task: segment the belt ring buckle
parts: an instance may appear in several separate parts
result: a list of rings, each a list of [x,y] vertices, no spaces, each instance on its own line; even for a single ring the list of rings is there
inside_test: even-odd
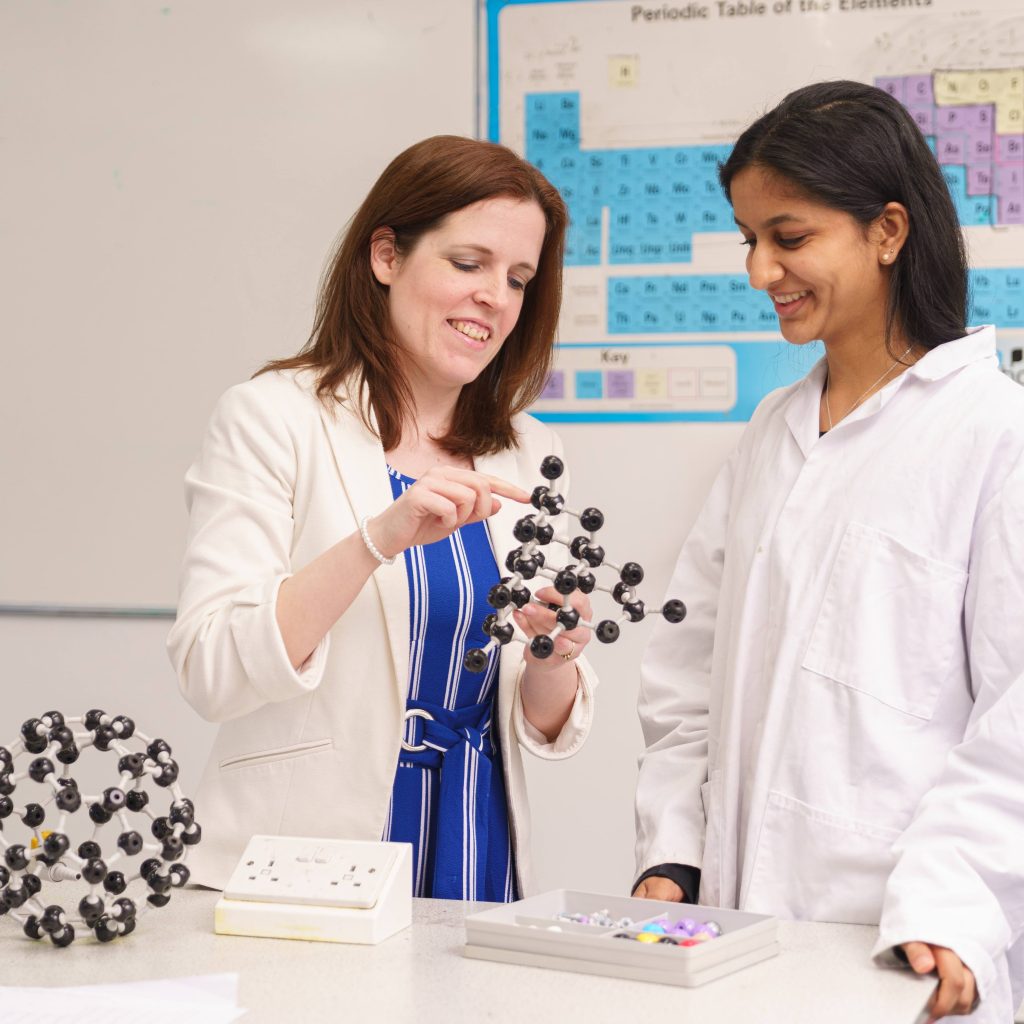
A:
[[[417,708],[405,710],[404,722],[412,718],[420,718],[432,721],[436,720],[431,714],[425,710]],[[401,748],[406,751],[413,752],[417,752],[427,749],[426,744],[414,745],[408,744],[403,737],[401,744]]]

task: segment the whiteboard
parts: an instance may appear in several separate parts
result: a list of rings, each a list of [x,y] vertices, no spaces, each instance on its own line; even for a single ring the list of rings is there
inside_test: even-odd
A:
[[[318,278],[337,235],[385,164],[410,143],[435,133],[474,134],[476,14],[472,0],[162,0],[4,0],[0,5],[0,261],[3,368],[0,377],[0,464],[0,604],[173,607],[186,525],[181,484],[217,395],[271,358],[295,353],[309,335]]]

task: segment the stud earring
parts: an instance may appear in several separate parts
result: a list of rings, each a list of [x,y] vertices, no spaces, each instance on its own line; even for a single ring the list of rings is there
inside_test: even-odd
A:
[[[890,249],[888,252],[882,255],[882,259],[886,262],[892,258],[894,254],[894,250]]]

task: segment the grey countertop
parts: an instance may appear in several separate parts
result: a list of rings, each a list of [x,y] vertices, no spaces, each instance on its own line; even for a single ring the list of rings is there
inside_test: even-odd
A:
[[[699,988],[688,989],[474,960],[462,956],[465,915],[486,905],[433,900],[413,900],[413,926],[375,947],[222,936],[213,933],[213,908],[219,893],[201,890],[177,891],[168,907],[144,913],[133,936],[103,946],[89,939],[63,949],[25,938],[12,920],[0,918],[0,985],[61,986],[167,978],[234,971],[240,976],[239,1001],[248,1010],[244,1022],[277,1022],[302,1018],[353,1021],[415,1022],[472,1020],[537,1024],[557,1020],[626,1021],[655,1014],[671,1014],[673,1019],[730,1024],[855,1024],[868,1020],[913,1024],[935,981],[875,967],[868,957],[876,931],[864,926],[780,922],[780,955]]]

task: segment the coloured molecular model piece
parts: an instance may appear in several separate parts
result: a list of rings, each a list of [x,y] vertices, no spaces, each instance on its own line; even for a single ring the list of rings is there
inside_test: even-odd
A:
[[[0,749],[0,915],[15,919],[30,938],[48,937],[56,947],[68,946],[75,938],[77,929],[90,929],[101,943],[134,931],[138,915],[149,908],[167,905],[170,888],[184,886],[190,875],[184,862],[190,847],[200,842],[201,833],[192,802],[183,796],[177,784],[179,770],[167,742],[142,735],[127,716],[112,717],[100,710],[92,710],[80,718],[66,718],[55,710],[25,722],[16,741]],[[71,767],[88,747],[116,755],[119,781],[96,795],[84,795],[71,773]],[[75,915],[43,894],[45,881],[65,885],[81,881],[88,890],[78,901]],[[84,807],[92,824],[91,835],[72,850],[68,819]],[[105,856],[99,840],[103,827],[115,819],[120,827],[115,849]],[[147,781],[170,794],[169,806],[163,813],[151,807]],[[34,836],[27,846],[10,840],[11,817],[18,818]],[[149,817],[150,842],[131,827],[128,811]],[[132,883],[142,880],[146,901],[141,907],[126,893]],[[22,756],[31,759],[22,771],[16,763]],[[25,794],[26,782],[42,792],[37,793]]]
[[[549,483],[535,488],[530,501],[540,514],[530,514],[517,521],[513,533],[520,546],[509,552],[505,565],[512,575],[503,579],[489,591],[488,602],[496,611],[485,618],[482,629],[489,638],[486,647],[467,650],[463,663],[469,671],[480,672],[486,668],[490,651],[511,641],[515,628],[510,620],[514,609],[521,608],[531,601],[557,610],[556,623],[550,633],[536,635],[529,645],[534,657],[549,658],[554,651],[555,639],[563,632],[582,626],[592,630],[601,643],[613,643],[620,636],[620,622],[638,622],[649,613],[635,591],[645,575],[642,567],[635,561],[617,565],[607,560],[604,549],[596,541],[597,531],[604,525],[604,516],[597,508],[589,507],[579,513],[567,508],[555,482],[563,475],[564,465],[561,459],[552,455],[542,461],[539,472]],[[623,608],[618,620],[606,619],[596,623],[583,620],[569,598],[577,590],[589,594],[595,590],[607,592]],[[554,588],[563,597],[561,606],[550,606],[534,597],[525,582],[539,575],[551,580]],[[574,560],[559,568],[547,565],[542,549],[553,542],[565,546]],[[576,518],[584,532],[573,537],[556,536],[551,520],[563,514]],[[677,623],[685,619],[686,609],[682,601],[671,598],[659,611],[669,622]],[[600,586],[592,570],[603,566],[615,570],[620,578],[612,587]]]

